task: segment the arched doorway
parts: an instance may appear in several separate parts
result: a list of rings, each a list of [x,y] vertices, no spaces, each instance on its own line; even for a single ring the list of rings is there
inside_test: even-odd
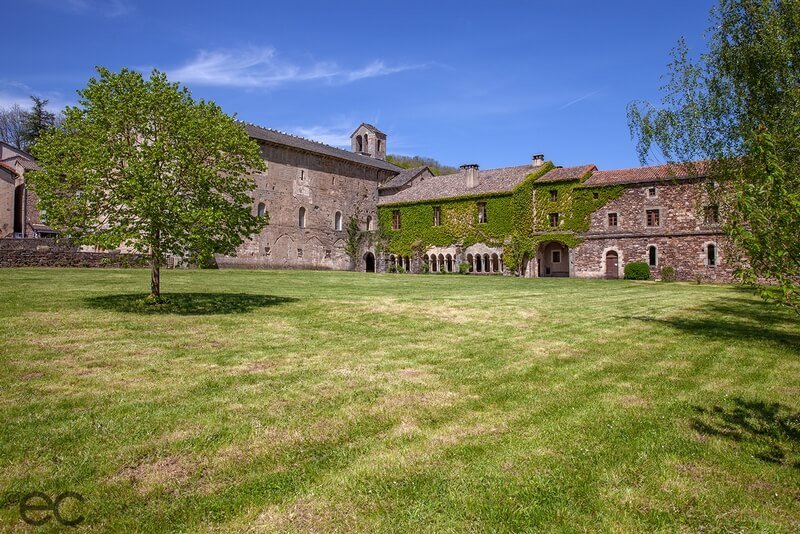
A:
[[[365,266],[365,272],[375,272],[375,257],[371,252],[367,252],[364,256]]]
[[[20,235],[23,233],[24,223],[23,219],[24,205],[24,185],[21,184],[15,187],[14,202],[14,208],[13,231],[15,235]]]
[[[537,258],[538,277],[570,277],[570,249],[564,244],[557,241],[550,241],[541,244],[538,251]]]
[[[605,278],[610,279],[615,279],[619,278],[619,257],[616,251],[611,250],[606,253],[605,264]]]

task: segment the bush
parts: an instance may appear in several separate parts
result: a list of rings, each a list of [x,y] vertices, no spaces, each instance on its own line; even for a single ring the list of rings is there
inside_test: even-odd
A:
[[[631,280],[646,280],[650,279],[650,268],[647,262],[640,261],[627,263],[624,268],[624,278]]]
[[[396,273],[397,271],[397,267],[394,265],[389,265],[388,269],[387,267],[387,272],[390,273]]]
[[[427,262],[423,262],[422,264],[421,273],[423,274],[427,274],[430,272],[430,268],[428,263]]]
[[[665,282],[675,282],[677,278],[676,272],[674,268],[670,266],[666,266],[661,268],[661,280]]]
[[[459,271],[457,271],[461,274],[468,274],[470,269],[470,264],[466,262],[463,262],[459,264]]]
[[[406,273],[404,266],[400,265],[398,265],[396,269],[396,271],[398,274],[402,274]]]

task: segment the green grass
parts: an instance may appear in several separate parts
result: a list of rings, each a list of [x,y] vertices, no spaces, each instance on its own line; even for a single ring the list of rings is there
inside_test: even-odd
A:
[[[172,304],[153,308],[139,304],[150,278],[145,270],[91,270],[7,269],[0,271],[0,405],[3,427],[0,443],[0,530],[20,529],[19,496],[38,489],[51,495],[70,490],[84,495],[82,530],[308,530],[339,531],[742,530],[797,531],[800,527],[800,328],[796,317],[735,287],[641,282],[428,275],[423,276],[320,272],[167,271],[161,283]]]

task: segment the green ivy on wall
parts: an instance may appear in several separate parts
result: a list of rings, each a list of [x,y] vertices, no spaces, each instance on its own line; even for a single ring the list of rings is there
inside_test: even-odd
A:
[[[591,213],[625,192],[622,186],[584,188],[580,185],[586,175],[575,181],[537,184],[536,180],[554,168],[550,161],[528,176],[510,192],[481,195],[470,195],[440,200],[431,200],[383,205],[378,208],[379,226],[388,238],[387,251],[400,255],[413,255],[415,250],[424,251],[432,247],[445,247],[459,244],[465,248],[477,243],[503,247],[503,260],[508,269],[517,270],[526,256],[534,257],[540,243],[553,240],[559,241],[572,248],[581,243],[578,234],[588,231]],[[478,223],[478,202],[486,202],[487,223]],[[401,216],[401,229],[392,230],[392,212],[399,209]],[[550,228],[549,213],[560,213],[561,220],[558,228]],[[440,226],[433,226],[435,205],[441,208]],[[550,200],[553,189],[557,192],[556,201]]]

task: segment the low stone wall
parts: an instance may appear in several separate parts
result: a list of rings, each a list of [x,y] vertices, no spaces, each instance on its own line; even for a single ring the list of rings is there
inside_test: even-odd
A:
[[[34,239],[0,239],[0,268],[9,267],[143,267],[148,265],[148,257],[138,254],[84,252],[75,247],[60,243],[52,239]]]

